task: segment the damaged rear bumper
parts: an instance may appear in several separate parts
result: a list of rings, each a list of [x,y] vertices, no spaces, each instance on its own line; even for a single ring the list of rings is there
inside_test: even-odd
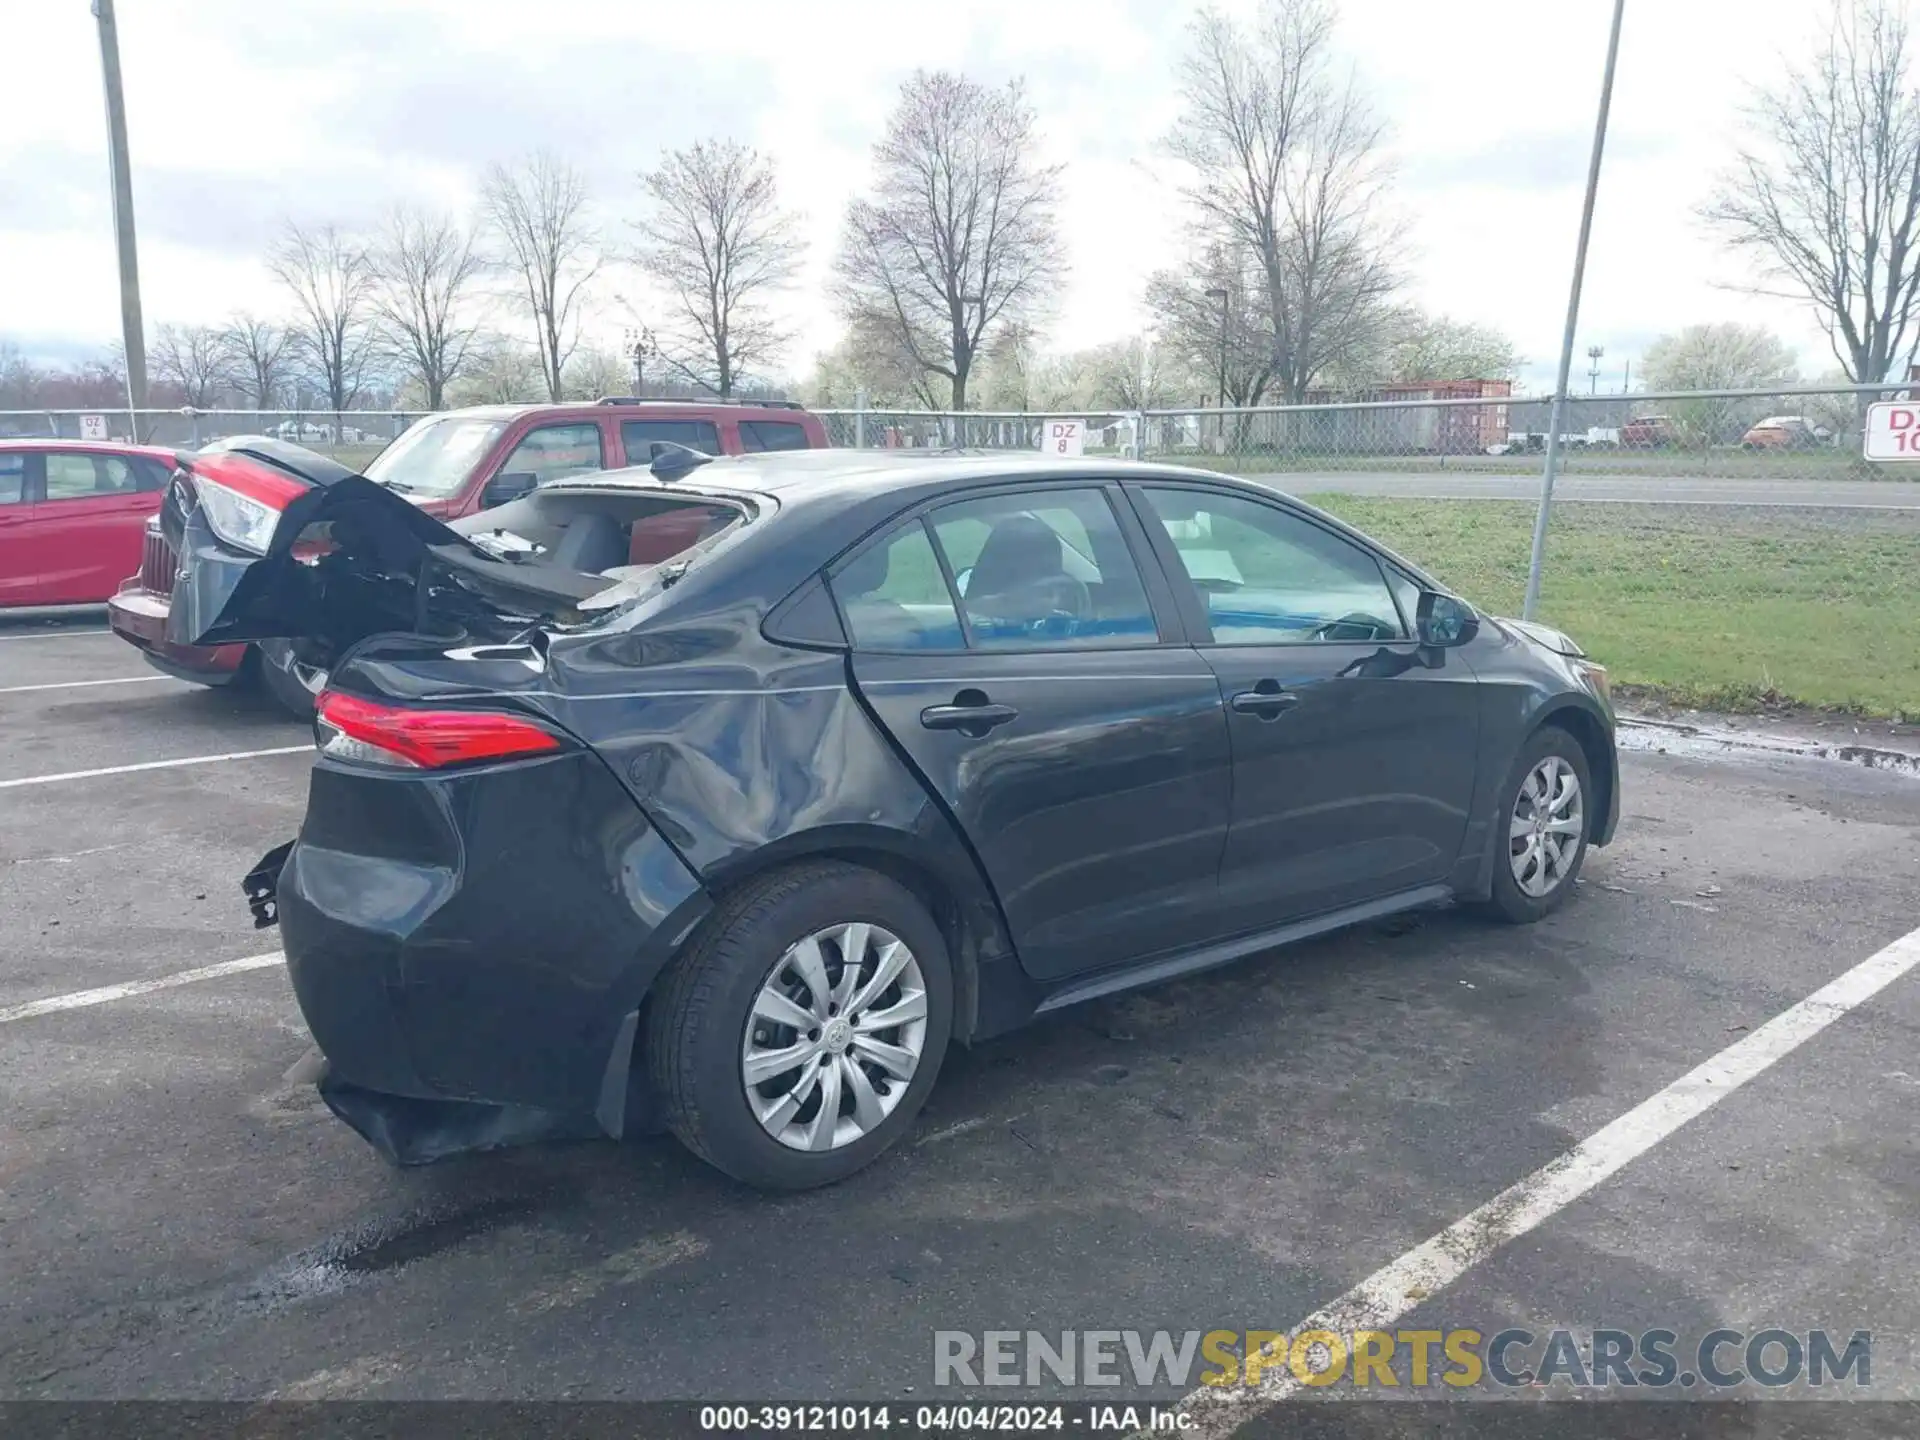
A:
[[[320,1090],[328,1105],[391,1160],[405,1165],[461,1151],[599,1131],[620,1136],[646,1126],[645,1093],[629,1084],[638,1008],[655,976],[709,905],[697,882],[596,755],[573,753],[484,771],[373,776],[322,760],[314,770],[307,818],[298,841],[266,857],[248,878],[248,898],[262,924],[279,918],[290,979],[311,1033],[328,1062]]]

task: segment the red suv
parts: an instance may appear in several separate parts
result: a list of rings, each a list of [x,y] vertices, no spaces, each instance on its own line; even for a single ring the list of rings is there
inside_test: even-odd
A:
[[[415,423],[373,460],[364,473],[439,519],[453,519],[510,502],[549,480],[579,473],[648,464],[654,443],[672,443],[713,455],[827,447],[828,439],[820,418],[790,403],[739,404],[605,398],[596,403],[475,407],[433,414]],[[167,623],[177,562],[155,519],[148,526],[139,574],[125,581],[109,602],[109,625],[160,669],[182,678],[216,686],[255,671],[270,692],[295,713],[311,713],[311,698],[322,677],[305,674],[285,646],[188,647],[167,639]]]

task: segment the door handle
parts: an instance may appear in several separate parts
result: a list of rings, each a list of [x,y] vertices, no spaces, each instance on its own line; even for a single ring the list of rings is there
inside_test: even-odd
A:
[[[1229,703],[1236,712],[1253,714],[1264,720],[1272,720],[1299,704],[1299,696],[1284,690],[1273,680],[1261,680],[1253,690],[1235,693]]]
[[[989,702],[982,692],[969,690],[959,693],[952,704],[928,706],[921,711],[920,718],[923,727],[933,730],[955,730],[975,738],[983,736],[993,729],[1017,718],[1018,712],[1014,707]]]

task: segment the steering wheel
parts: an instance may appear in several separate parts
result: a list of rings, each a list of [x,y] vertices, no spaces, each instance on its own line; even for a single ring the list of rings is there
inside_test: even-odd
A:
[[[1088,617],[1091,611],[1091,595],[1086,583],[1063,573],[1038,582],[1033,588],[1048,601],[1052,614],[1064,615],[1077,622]]]
[[[1310,631],[1312,640],[1325,641],[1337,639],[1364,642],[1385,638],[1381,631],[1386,628],[1377,618],[1362,612],[1351,613],[1323,623]],[[1359,630],[1364,628],[1366,634],[1335,636],[1334,632],[1345,629]]]

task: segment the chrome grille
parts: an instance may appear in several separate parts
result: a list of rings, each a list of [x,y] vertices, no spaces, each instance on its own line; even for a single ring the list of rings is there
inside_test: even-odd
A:
[[[150,528],[145,532],[140,573],[140,581],[143,588],[158,595],[171,596],[177,564],[175,553],[158,528]]]

